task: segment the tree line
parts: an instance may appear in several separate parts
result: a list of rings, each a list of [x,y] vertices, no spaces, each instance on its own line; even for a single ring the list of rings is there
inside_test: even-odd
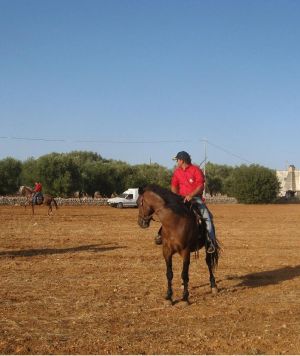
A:
[[[91,196],[97,191],[106,196],[111,196],[112,193],[120,193],[130,187],[137,187],[152,183],[158,184],[169,189],[173,170],[157,164],[145,164],[131,165],[122,161],[107,159],[96,153],[87,151],[73,151],[69,153],[52,153],[44,155],[36,159],[32,158],[22,161],[10,157],[0,160],[0,195],[14,195],[21,185],[33,186],[36,181],[42,182],[44,192],[55,196],[70,197],[77,191],[84,192]],[[206,166],[206,190],[210,195],[223,194],[234,197],[241,203],[270,203],[276,200],[280,186],[274,170],[258,165],[243,165],[235,167],[215,164],[208,162]]]

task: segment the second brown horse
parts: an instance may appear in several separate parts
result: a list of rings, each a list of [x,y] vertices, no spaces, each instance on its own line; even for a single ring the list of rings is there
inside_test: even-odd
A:
[[[32,201],[33,193],[34,193],[33,189],[30,188],[26,186],[21,186],[19,189],[19,194],[25,197],[26,197],[25,207],[25,209],[27,205],[31,205],[32,209],[32,213],[34,214],[34,205],[40,205],[44,204],[44,205],[48,206],[48,214],[49,216],[51,212],[52,214],[52,205],[54,205],[56,209],[58,208],[57,203],[54,198],[50,195],[46,194],[43,194],[43,200],[39,203],[38,204]]]

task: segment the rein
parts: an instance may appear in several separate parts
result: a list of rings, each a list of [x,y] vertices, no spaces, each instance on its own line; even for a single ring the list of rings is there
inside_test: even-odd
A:
[[[144,222],[148,224],[149,224],[151,220],[156,221],[158,221],[153,218],[153,215],[157,213],[157,212],[162,209],[160,208],[159,208],[153,211],[154,212],[150,214],[145,216],[144,211],[144,198],[142,197],[140,201],[140,204],[142,208],[143,214],[144,215],[143,217],[140,213],[139,216],[139,218]]]

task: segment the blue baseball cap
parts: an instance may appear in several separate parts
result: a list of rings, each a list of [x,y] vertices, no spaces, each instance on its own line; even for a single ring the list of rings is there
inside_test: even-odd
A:
[[[175,160],[183,160],[185,162],[189,163],[191,162],[191,158],[189,154],[185,151],[181,151],[177,153],[177,155],[172,159]]]

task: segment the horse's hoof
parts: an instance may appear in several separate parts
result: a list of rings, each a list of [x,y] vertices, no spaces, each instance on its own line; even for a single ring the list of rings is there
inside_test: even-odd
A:
[[[218,289],[216,287],[212,287],[214,288],[211,288],[211,291],[213,295],[217,295],[218,293]]]
[[[190,302],[188,301],[183,300],[179,301],[176,305],[176,307],[180,308],[184,308],[190,305]]]
[[[165,299],[164,301],[164,305],[167,306],[172,306],[173,304],[172,300],[168,299]]]

